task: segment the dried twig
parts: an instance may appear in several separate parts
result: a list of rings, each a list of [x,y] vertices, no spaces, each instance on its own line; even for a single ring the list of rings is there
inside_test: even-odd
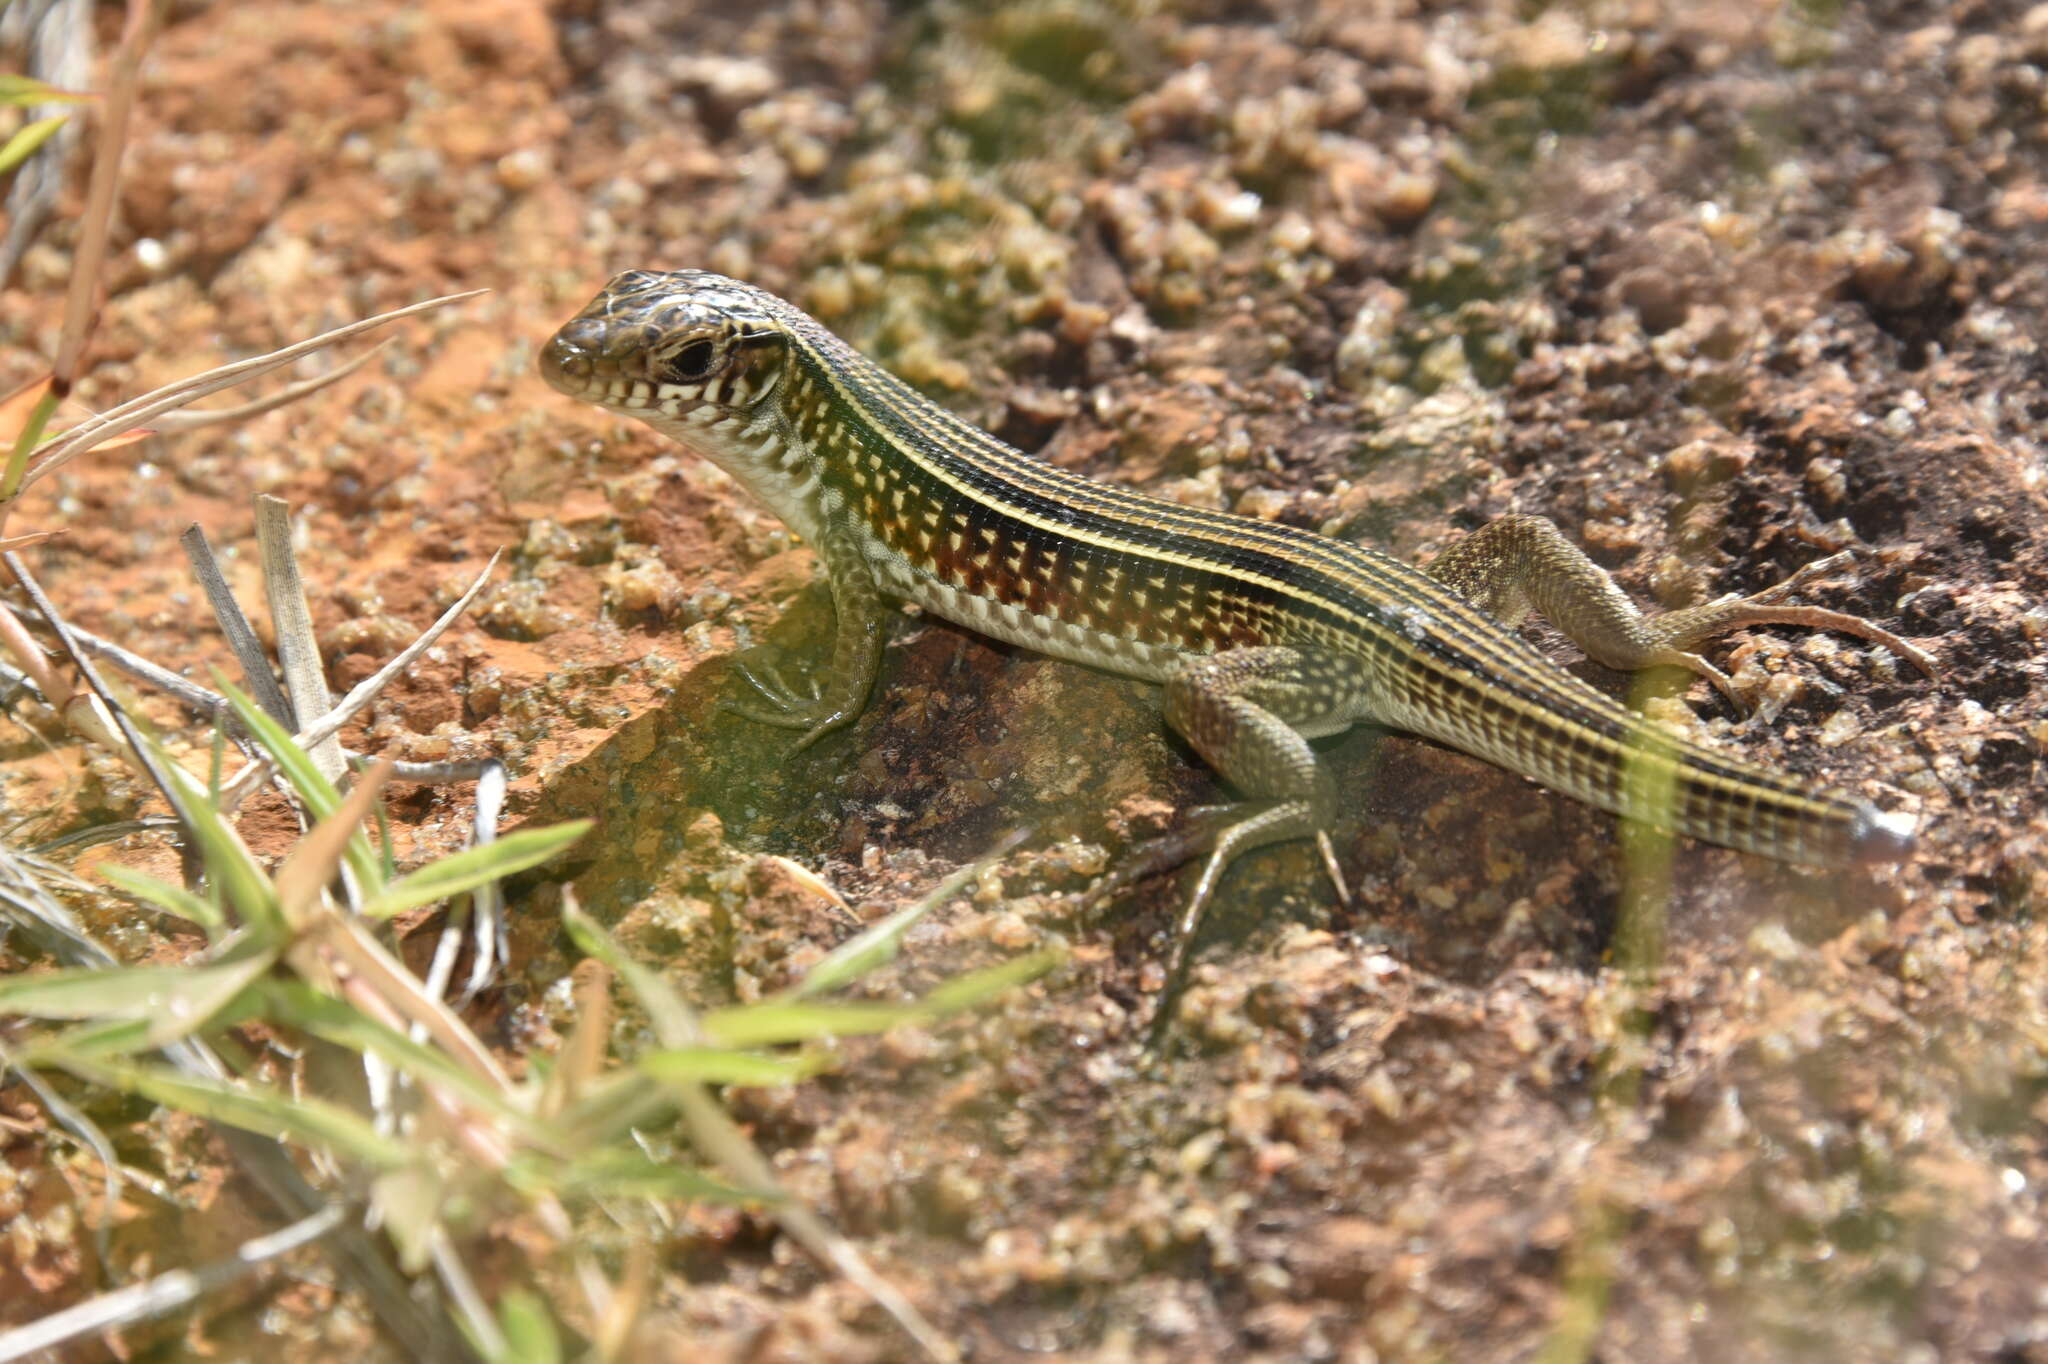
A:
[[[210,723],[217,723],[241,740],[247,738],[226,697],[74,625],[71,629],[81,647],[135,679],[165,691],[192,712]],[[495,759],[433,762],[393,762],[394,779],[429,785],[443,785],[488,780],[494,770],[498,775],[498,798],[501,803],[505,769]],[[40,692],[29,679],[0,664],[0,691],[13,684],[40,696]],[[153,826],[149,821],[131,821],[132,827],[101,826],[79,832],[79,837],[112,828],[105,838],[115,838]],[[344,747],[343,754],[352,765],[363,766],[371,760],[362,753]],[[288,712],[280,721],[288,726],[292,721]],[[488,842],[488,837],[471,840]]]
[[[246,1277],[283,1254],[331,1235],[341,1225],[344,1209],[331,1203],[283,1229],[243,1243],[232,1257],[194,1270],[173,1270],[144,1282],[98,1296],[0,1334],[0,1364],[6,1364],[100,1332],[117,1329],[161,1317],[191,1304],[204,1294]]]
[[[312,745],[332,737],[424,652],[464,613],[488,581],[499,556],[494,554],[472,586],[411,644],[343,697],[327,714],[295,735],[295,742],[310,751]],[[266,760],[254,761],[242,769],[221,788],[222,809],[232,809],[264,780],[270,768]]]
[[[176,802],[167,776],[110,692],[91,661],[18,556],[10,553],[0,556],[65,649],[91,693],[69,697],[62,709],[68,723],[76,730],[98,726],[101,740],[110,750],[134,763],[163,793],[167,801]],[[82,713],[77,703],[87,703]]]
[[[197,716],[220,725],[241,740],[247,738],[226,697],[74,625],[71,632],[86,651],[134,679],[164,691]],[[495,831],[496,810],[502,806],[506,771],[495,759],[428,762],[393,762],[393,779],[435,786],[472,782],[495,783],[495,791],[488,797],[481,793],[474,826],[479,830],[487,823]],[[57,848],[71,841],[105,841],[154,828],[176,826],[176,821],[144,820],[97,826],[40,846],[42,851]],[[27,676],[0,663],[0,694],[16,688],[41,701],[41,689]],[[365,754],[345,747],[342,752],[350,764],[359,768],[372,760]],[[265,666],[255,676],[268,679],[274,692],[277,685]],[[278,720],[288,726],[293,723],[288,707]],[[471,842],[489,842],[490,836],[475,833]]]
[[[34,684],[42,699],[54,708],[62,708],[70,698],[73,690],[67,680],[51,666],[43,649],[17,617],[4,604],[0,604],[0,642],[20,663],[25,678]]]
[[[487,290],[474,290],[420,302],[337,328],[270,353],[225,365],[178,381],[141,396],[86,421],[50,441],[40,452],[38,461],[27,473],[22,487],[31,486],[95,446],[143,425],[162,413],[269,372],[305,356],[398,320],[481,295]]]
[[[270,395],[227,408],[170,412],[156,419],[154,429],[159,435],[170,435],[248,419],[286,405],[336,383],[361,369],[390,345],[388,338],[322,375],[296,381]]]
[[[134,767],[137,762],[115,726],[111,716],[92,694],[78,692],[60,670],[52,666],[42,649],[24,625],[4,604],[0,604],[0,644],[23,665],[22,676],[72,733],[117,755]],[[10,565],[20,562],[9,553],[3,557]]]
[[[44,701],[42,689],[24,672],[0,661],[0,711],[9,711],[21,696],[26,695],[37,701]]]
[[[494,769],[502,774],[503,766],[494,759],[478,760],[456,760],[437,762],[398,762],[394,764],[394,780],[429,785],[445,785],[484,780]],[[353,765],[368,761],[364,756],[346,749]]]
[[[106,94],[84,213],[80,221],[80,239],[73,257],[63,325],[53,369],[53,395],[60,400],[67,395],[77,377],[85,346],[99,313],[98,296],[102,289],[101,268],[110,229],[113,206],[142,59],[156,28],[157,7],[152,0],[129,0],[127,18]]]
[[[120,646],[76,626],[71,626],[72,632],[84,651],[111,664],[128,675],[166,692],[190,710],[212,722],[218,722],[239,733],[240,727],[224,697]]]

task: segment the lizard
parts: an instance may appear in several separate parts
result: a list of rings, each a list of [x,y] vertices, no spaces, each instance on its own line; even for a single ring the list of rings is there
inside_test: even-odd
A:
[[[1763,590],[1648,616],[1547,518],[1516,513],[1489,521],[1419,568],[1376,549],[1296,527],[1163,500],[1062,470],[1011,447],[918,393],[774,293],[708,271],[622,272],[541,349],[539,371],[555,390],[647,424],[728,473],[817,552],[828,576],[836,620],[831,656],[807,688],[738,662],[762,704],[729,706],[752,721],[801,731],[799,749],[860,715],[877,678],[892,598],[993,638],[1162,686],[1164,720],[1240,794],[1138,850],[1106,880],[1120,885],[1207,854],[1178,918],[1174,970],[1232,860],[1261,845],[1314,837],[1340,899],[1349,897],[1328,836],[1339,792],[1310,742],[1362,723],[1416,732],[1627,819],[1782,862],[1832,868],[1900,862],[1914,845],[1916,819],[1675,736],[1550,660],[1518,631],[1538,612],[1595,661],[1618,671],[1677,665],[1705,677],[1743,709],[1733,683],[1694,647],[1722,632],[1768,623],[1827,629],[1867,639],[1934,676],[1934,662],[1917,647],[1861,617],[1783,600],[1851,557],[1838,552]]]

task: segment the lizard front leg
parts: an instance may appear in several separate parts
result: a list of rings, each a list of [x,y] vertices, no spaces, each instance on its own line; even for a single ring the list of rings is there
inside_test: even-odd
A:
[[[1877,643],[1932,676],[1936,669],[1926,654],[1899,637],[1859,617],[1820,608],[1780,604],[1783,598],[1813,579],[1840,568],[1849,557],[1846,551],[1807,566],[1782,583],[1746,597],[1729,596],[1693,607],[1645,616],[1598,565],[1545,518],[1520,514],[1500,517],[1449,547],[1427,569],[1430,574],[1512,629],[1535,609],[1599,664],[1627,672],[1664,664],[1686,668],[1711,681],[1740,712],[1749,708],[1728,677],[1691,648],[1711,636],[1755,624],[1788,624],[1842,632]]]
[[[724,708],[758,723],[806,731],[790,751],[800,751],[826,733],[853,721],[861,713],[878,673],[888,617],[874,574],[851,532],[835,528],[822,534],[816,546],[828,572],[836,619],[834,644],[823,685],[801,693],[778,677],[737,662],[734,669],[767,700],[772,710],[726,702]]]

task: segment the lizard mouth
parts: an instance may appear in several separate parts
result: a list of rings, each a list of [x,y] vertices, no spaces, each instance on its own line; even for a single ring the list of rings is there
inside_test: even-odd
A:
[[[565,324],[542,348],[537,362],[542,378],[552,387],[567,396],[615,410],[639,413],[656,406],[660,388],[636,372],[638,352],[620,350],[616,343],[621,329],[608,326],[604,319],[584,315]]]

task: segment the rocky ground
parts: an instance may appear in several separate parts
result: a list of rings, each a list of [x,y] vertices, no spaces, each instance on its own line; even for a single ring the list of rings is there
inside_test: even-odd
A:
[[[253,586],[252,494],[290,498],[335,684],[366,676],[506,548],[485,602],[348,737],[405,759],[497,755],[514,769],[517,818],[598,817],[575,862],[515,896],[514,962],[477,1017],[511,1064],[557,1044],[574,953],[555,925],[563,876],[639,953],[707,1003],[781,985],[850,932],[777,858],[816,869],[872,920],[1021,827],[1023,844],[922,927],[872,989],[885,996],[1056,942],[1070,964],[990,1012],[847,1046],[832,1075],[731,1101],[788,1178],[977,1359],[2048,1359],[2048,1144],[2048,801],[2048,453],[2048,6],[2011,3],[1458,5],[1029,0],[1022,4],[362,2],[173,5],[138,108],[89,406],[427,294],[488,286],[328,393],[236,428],[131,447],[80,463],[16,521],[68,531],[29,559],[77,621],[173,667],[227,666],[174,539],[196,519]],[[1704,740],[1923,817],[1924,838],[1900,868],[1822,876],[1695,844],[1636,852],[1611,819],[1433,744],[1362,730],[1324,745],[1349,800],[1334,843],[1358,900],[1340,909],[1306,846],[1248,858],[1217,906],[1163,1055],[1141,1051],[1181,890],[1167,877],[1088,917],[1073,895],[1216,782],[1161,726],[1151,691],[906,617],[862,721],[785,762],[783,739],[722,711],[739,650],[819,659],[832,618],[811,553],[713,470],[540,384],[535,348],[616,269],[691,266],[737,274],[789,296],[938,400],[1067,469],[1427,557],[1504,511],[1549,515],[1641,600],[1670,606],[1767,585],[1839,546],[1867,548],[1863,566],[1811,598],[1892,625],[1938,658],[1938,683],[1854,639],[1767,630],[1714,650],[1759,708],[1744,721],[1701,686],[1646,703]],[[90,1169],[20,1086],[1,1090],[0,1321],[15,1322],[271,1222],[201,1138],[155,1134],[185,1195],[126,1212],[113,1264],[94,1248]],[[662,1227],[592,1221],[596,1243],[656,1242],[644,1358],[887,1360],[909,1349],[876,1310],[749,1214],[705,1209]],[[153,1349],[390,1358],[362,1313],[314,1263],[175,1324]],[[21,709],[0,723],[0,795],[17,845],[139,811],[140,788]],[[48,364],[77,197],[0,299],[0,382]],[[454,846],[468,793],[404,786],[392,811],[405,855]],[[108,899],[95,920],[132,956],[181,950]],[[492,1287],[555,1282],[508,1221]],[[168,846],[139,838],[103,855],[168,871]],[[274,852],[289,826],[257,807],[244,833]]]

